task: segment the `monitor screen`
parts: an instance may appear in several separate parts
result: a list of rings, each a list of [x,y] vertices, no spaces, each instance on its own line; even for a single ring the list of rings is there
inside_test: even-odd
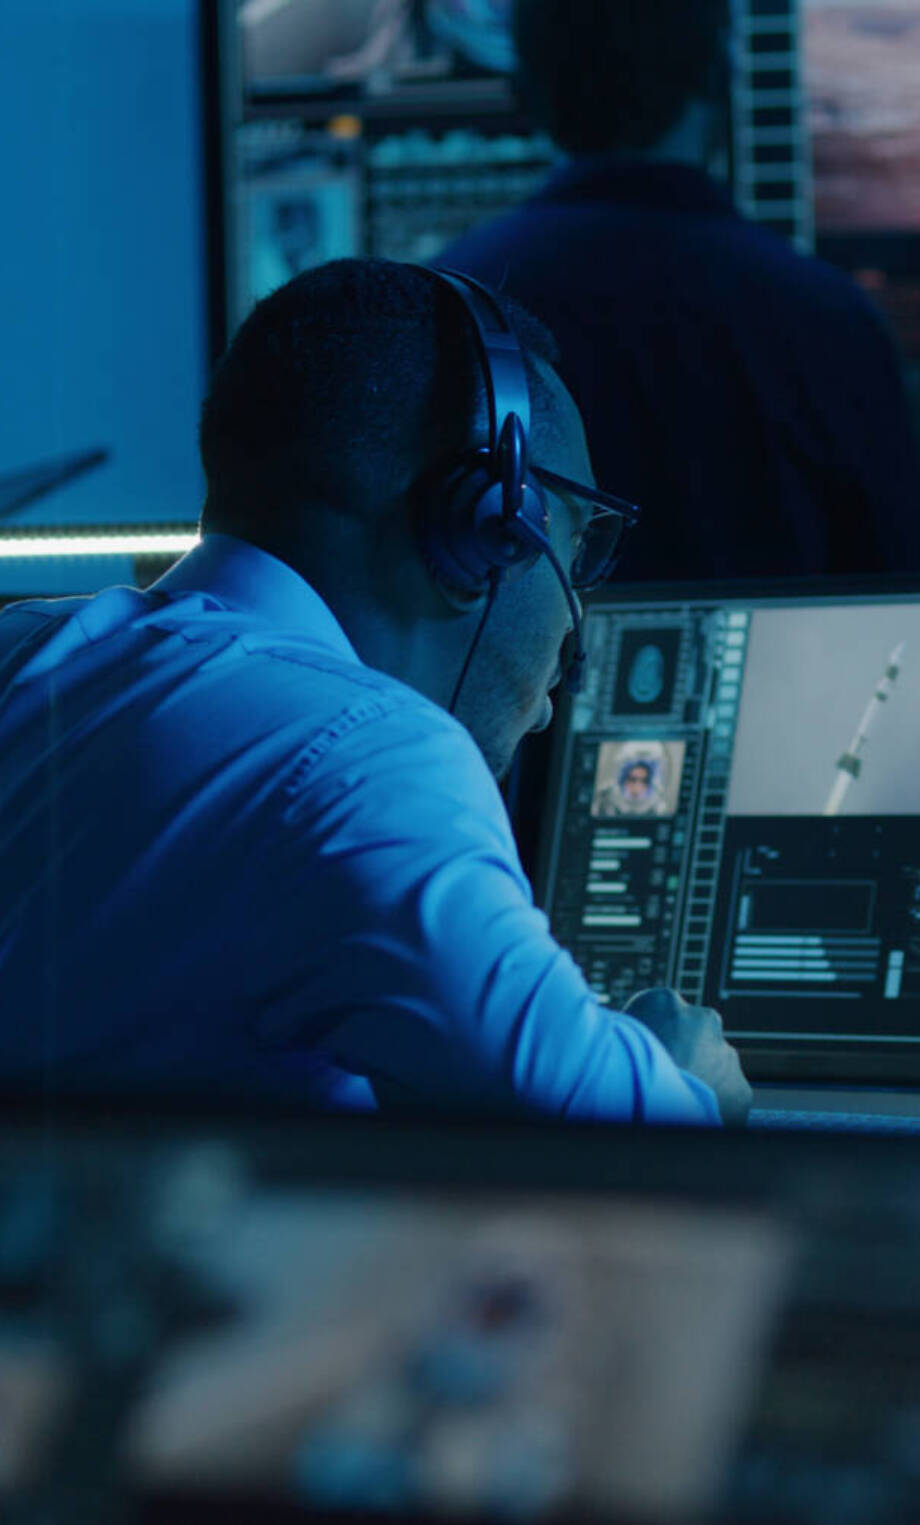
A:
[[[433,82],[473,71],[509,72],[514,62],[509,30],[510,0],[339,0],[332,6],[321,0],[242,0],[240,15],[243,37],[244,81],[250,92],[286,83],[305,92],[328,93],[352,87],[378,93],[404,84]]]
[[[920,1079],[920,774],[920,597],[697,598],[675,595],[664,600],[596,602],[586,622],[592,671],[586,691],[565,710],[558,739],[552,817],[546,823],[540,890],[559,940],[571,949],[601,1000],[619,1006],[643,986],[674,984],[689,1000],[717,1007],[757,1076],[779,1080],[812,1077],[894,1082]]]

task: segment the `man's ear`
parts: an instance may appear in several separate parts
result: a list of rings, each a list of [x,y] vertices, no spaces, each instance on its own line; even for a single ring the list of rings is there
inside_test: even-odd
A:
[[[430,583],[443,603],[460,614],[482,608],[488,595],[488,586],[484,584],[481,588],[471,591],[454,585],[438,567],[426,544],[426,535],[423,527],[425,514],[431,512],[430,496],[423,497],[423,492],[430,495],[432,487],[430,482],[425,484],[410,497],[409,508],[410,527],[415,550]]]

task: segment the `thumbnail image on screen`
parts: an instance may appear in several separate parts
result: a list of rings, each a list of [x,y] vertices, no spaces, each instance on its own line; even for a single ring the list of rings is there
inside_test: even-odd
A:
[[[246,234],[244,244],[248,256],[244,273],[247,308],[301,272],[333,259],[353,256],[360,244],[360,191],[354,176],[305,157],[302,163],[282,170],[251,175],[240,208],[240,218]]]
[[[752,617],[728,801],[728,816],[920,815],[920,606],[895,604],[761,609]]]
[[[806,0],[803,13],[805,78],[810,105],[810,125],[814,151],[816,219],[819,232],[920,231],[920,9],[915,0]]]
[[[599,751],[591,809],[591,816],[601,819],[617,817],[670,817],[676,813],[686,747],[685,743],[640,739],[601,743]]]

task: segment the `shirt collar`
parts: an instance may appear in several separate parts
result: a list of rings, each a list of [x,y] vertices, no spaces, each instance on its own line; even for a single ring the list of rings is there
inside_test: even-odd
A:
[[[332,611],[298,572],[275,556],[238,537],[210,531],[165,574],[153,584],[151,590],[169,595],[191,592],[210,593],[230,608],[262,618],[277,628],[294,630],[322,643],[356,662],[360,660]]]
[[[577,156],[567,161],[553,173],[537,196],[536,200],[613,200],[624,204],[658,206],[670,211],[682,211],[737,216],[727,190],[704,171],[687,164],[627,159],[618,154],[600,153]]]

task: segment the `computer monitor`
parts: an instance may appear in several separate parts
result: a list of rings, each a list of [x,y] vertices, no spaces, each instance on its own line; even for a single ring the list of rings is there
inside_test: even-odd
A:
[[[814,592],[685,589],[610,591],[591,602],[585,623],[590,669],[584,694],[562,702],[536,886],[557,937],[572,952],[601,1001],[620,1007],[636,989],[672,985],[690,1001],[717,1007],[753,1078],[908,1085],[920,1077],[920,591],[834,591],[832,582]]]
[[[202,97],[196,34],[197,0],[172,0],[165,5],[63,6],[47,12],[3,6],[3,46],[9,85],[0,98],[2,140],[19,145],[4,174],[4,359],[8,378],[0,421],[0,541],[8,529],[166,524],[195,517],[204,493],[194,428],[206,379],[208,349],[200,122]],[[55,81],[56,60],[66,61],[67,86]]]
[[[414,262],[428,262],[455,238],[524,199],[540,185],[557,155],[550,141],[523,118],[512,89],[513,48],[510,31],[510,0],[348,0],[336,5],[309,0],[221,0],[217,50],[225,57],[215,109],[222,118],[224,198],[227,215],[227,302],[231,333],[256,301],[299,272],[335,258],[363,255]]]
[[[803,68],[813,161],[815,234],[818,253],[849,270],[886,312],[914,373],[920,378],[920,90],[920,14],[913,0],[849,0],[804,0],[801,19]]]
[[[813,153],[816,225],[820,233],[912,232],[920,238],[920,99],[916,86],[920,62],[920,15],[913,0],[850,0],[804,0],[802,11],[802,44]]]
[[[183,1118],[107,1109],[18,1109],[4,1098],[0,1136],[0,1396],[4,1410],[0,1500],[4,1521],[210,1522],[377,1520],[646,1522],[715,1525],[827,1520],[894,1525],[916,1517],[920,1155],[891,1141],[664,1130],[376,1124],[344,1120]]]

